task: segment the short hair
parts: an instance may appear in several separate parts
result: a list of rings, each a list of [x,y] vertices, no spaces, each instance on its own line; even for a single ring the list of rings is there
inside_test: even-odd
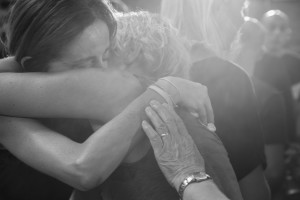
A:
[[[283,11],[279,10],[270,10],[266,12],[263,16],[262,21],[263,21],[267,18],[269,17],[276,16],[282,19],[286,22],[287,25],[289,25],[289,18]]]
[[[262,23],[257,20],[258,19],[247,17],[244,18],[245,21],[238,31],[234,40],[231,45],[230,58],[230,59],[234,61],[235,60],[240,56],[243,47],[262,47],[265,38],[266,32],[265,28]]]
[[[122,55],[125,60],[128,48],[133,48],[140,51],[148,63],[151,63],[151,71],[159,77],[152,77],[155,78],[162,77],[167,75],[186,76],[190,62],[190,57],[188,52],[184,45],[184,40],[179,35],[178,31],[166,20],[157,14],[151,14],[145,11],[139,11],[141,12],[120,13],[116,14],[116,17],[118,25],[116,36],[112,46],[112,51],[116,54]]]
[[[211,49],[219,56],[224,57],[232,38],[227,38],[225,33],[235,31],[237,30],[237,27],[232,24],[234,26],[229,26],[225,28],[221,25],[225,19],[221,20],[219,14],[221,9],[222,10],[226,11],[227,16],[229,21],[230,19],[231,13],[229,13],[228,8],[233,8],[233,4],[238,0],[230,0],[232,1],[224,0],[162,0],[160,14],[165,17],[171,20],[171,22],[175,27],[179,29],[180,33],[185,36],[192,40],[200,42],[204,44]]]
[[[21,63],[22,58],[26,57],[30,57],[32,58],[25,62],[29,65],[23,65],[25,71],[46,71],[50,62],[60,56],[62,51],[81,33],[89,26],[98,20],[102,20],[108,26],[110,37],[114,37],[116,28],[116,23],[112,11],[106,1],[98,0],[17,0],[12,9],[10,15],[8,22],[8,29],[7,33],[8,43],[8,53],[16,58],[17,62]]]

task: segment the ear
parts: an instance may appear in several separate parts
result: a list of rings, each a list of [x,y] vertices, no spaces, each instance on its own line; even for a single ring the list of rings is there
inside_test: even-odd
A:
[[[28,56],[24,57],[23,57],[20,62],[22,63],[20,63],[23,68],[24,68],[24,65],[27,60],[32,59],[32,57]]]

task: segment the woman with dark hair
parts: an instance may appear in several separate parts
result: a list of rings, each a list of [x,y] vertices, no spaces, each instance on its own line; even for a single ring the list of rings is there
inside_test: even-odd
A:
[[[106,4],[101,1],[48,1],[32,0],[30,1],[22,0],[16,2],[11,15],[8,28],[8,47],[10,55],[15,55],[15,60],[23,65],[17,71],[34,71],[38,72],[45,71],[50,71],[48,63],[54,58],[58,57],[66,50],[61,48],[65,46],[77,37],[78,33],[85,29],[94,23],[99,23],[101,27],[108,27],[111,37],[113,37],[116,26],[114,17]],[[18,160],[6,150],[1,150],[2,165],[1,172],[1,187],[0,192],[3,199],[65,199],[69,197],[72,189],[68,186],[29,167]],[[88,122],[80,120],[66,120],[68,119],[52,120],[43,120],[43,123],[50,128],[70,137],[76,141],[81,142],[88,135],[93,132]],[[102,38],[106,41],[110,39]],[[1,132],[4,133],[4,128]]]
[[[138,80],[133,75],[115,73],[115,71],[106,69],[105,58],[110,39],[114,34],[114,28],[115,22],[110,10],[102,1],[97,0],[69,1],[24,0],[17,1],[12,11],[9,23],[8,42],[10,52],[22,67],[20,71],[41,72],[52,72],[52,75],[41,75],[35,79],[27,79],[29,85],[22,81],[22,77],[29,77],[33,74],[17,74],[3,75],[3,83],[9,88],[16,98],[21,97],[24,102],[28,100],[24,90],[12,92],[14,87],[10,87],[7,80],[19,82],[24,85],[38,88],[37,96],[43,98],[46,88],[51,88],[47,81],[47,77],[52,80],[62,80],[64,90],[56,84],[54,96],[47,99],[48,112],[52,113],[54,117],[87,118],[107,122],[127,106],[128,102],[130,102],[141,93],[141,86]],[[136,100],[120,115],[100,129],[87,140],[81,144],[70,142],[64,135],[78,142],[84,141],[87,137],[88,130],[82,128],[81,123],[71,121],[71,129],[60,119],[56,121],[43,120],[45,124],[63,135],[58,134],[28,119],[14,119],[6,117],[1,117],[2,132],[1,137],[1,143],[18,157],[22,158],[30,165],[34,166],[43,172],[82,190],[90,188],[102,182],[114,170],[136,142],[139,137],[136,133],[144,116],[143,112],[145,107],[152,98],[162,100],[161,96],[148,89],[141,97]],[[176,104],[183,105],[198,112],[203,123],[213,122],[212,110],[204,87],[181,79],[169,77],[168,79],[177,88],[165,81],[160,81],[156,83],[161,89],[169,93]],[[25,196],[31,199],[46,199],[49,193],[57,193],[51,190],[48,194],[33,192],[29,183],[27,187],[10,194],[10,190],[2,189],[7,198],[19,199]],[[30,110],[28,115],[38,117],[44,116],[39,111],[43,103],[36,99],[37,104],[32,104],[26,107],[21,106],[21,115],[25,116],[26,111]],[[6,110],[14,112],[14,104],[11,99],[1,105],[1,111]],[[71,100],[64,104],[63,108],[56,112],[52,111],[50,107],[61,106],[61,100],[65,95]],[[10,179],[14,171],[3,171],[3,175]],[[2,188],[11,188],[14,183],[6,182]],[[12,158],[13,162],[4,164],[18,166],[19,162]],[[30,178],[30,174],[21,173],[26,182]],[[47,190],[47,186],[39,182],[38,184]],[[94,69],[76,70],[80,68],[92,68]],[[34,181],[38,182],[39,174]],[[118,105],[120,101],[126,105]],[[74,150],[69,150],[72,145]],[[87,86],[87,90],[81,89]],[[178,91],[182,95],[178,97]],[[38,109],[30,109],[30,106]],[[58,200],[62,197],[54,197]],[[71,70],[74,72],[63,72]],[[63,39],[59,38],[60,34]]]

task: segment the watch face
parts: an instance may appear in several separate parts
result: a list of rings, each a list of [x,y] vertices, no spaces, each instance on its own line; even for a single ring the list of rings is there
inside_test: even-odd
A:
[[[206,179],[210,179],[210,176],[207,174],[203,172],[197,172],[199,173],[194,173],[193,175],[197,181],[206,180]]]
[[[181,199],[182,199],[183,193],[185,189],[188,185],[192,183],[205,181],[211,179],[209,175],[203,172],[196,172],[187,177],[185,179],[180,186],[178,192]]]
[[[195,177],[203,178],[207,178],[208,175],[206,173],[202,172],[197,172],[193,174]]]

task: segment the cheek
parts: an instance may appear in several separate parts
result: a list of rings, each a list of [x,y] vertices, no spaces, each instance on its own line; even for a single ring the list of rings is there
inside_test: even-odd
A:
[[[122,58],[116,55],[111,55],[107,60],[107,64],[108,68],[111,68],[123,70],[126,68],[125,62],[124,64],[123,59],[120,59]]]

